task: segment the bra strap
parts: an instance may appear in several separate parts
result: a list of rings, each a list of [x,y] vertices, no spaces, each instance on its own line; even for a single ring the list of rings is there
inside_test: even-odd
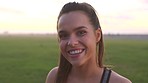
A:
[[[101,79],[101,83],[108,83],[109,81],[109,79],[111,74],[111,70],[110,69],[104,68],[103,74]]]

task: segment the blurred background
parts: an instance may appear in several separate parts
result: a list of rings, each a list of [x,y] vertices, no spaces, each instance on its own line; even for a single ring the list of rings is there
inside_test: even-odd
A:
[[[57,17],[63,5],[68,2],[73,2],[74,0],[1,0],[0,3],[0,83],[44,83],[47,75],[50,70],[54,67],[58,65],[59,51],[57,38],[56,31],[56,25]],[[148,68],[147,64],[148,64],[147,58],[148,58],[148,16],[148,0],[75,0],[77,2],[86,2],[92,5],[96,9],[104,35],[105,49],[104,64],[111,67],[114,70],[120,74],[130,79],[134,83],[148,83],[148,71],[147,73]]]
[[[56,21],[60,10],[64,4],[73,0],[5,0],[1,0],[0,3],[0,33],[56,33]],[[99,18],[104,33],[123,34],[148,34],[148,23],[147,25],[148,19],[148,0],[75,0],[77,2],[87,2],[91,4],[96,10],[98,13]]]

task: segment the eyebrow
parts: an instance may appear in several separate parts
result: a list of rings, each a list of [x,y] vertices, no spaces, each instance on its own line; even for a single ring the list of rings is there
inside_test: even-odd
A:
[[[80,26],[76,28],[72,31],[76,31],[84,28],[88,29],[88,28],[84,26]],[[62,33],[67,32],[65,30],[61,30],[57,33]]]
[[[88,29],[88,28],[84,26],[80,26],[76,28],[75,27],[74,31],[79,30],[84,28]]]

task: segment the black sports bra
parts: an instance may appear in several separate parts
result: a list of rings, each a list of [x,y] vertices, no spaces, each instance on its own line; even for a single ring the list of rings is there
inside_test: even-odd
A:
[[[105,66],[101,80],[101,82],[99,83],[109,83],[110,76],[111,74],[111,70],[106,68]]]

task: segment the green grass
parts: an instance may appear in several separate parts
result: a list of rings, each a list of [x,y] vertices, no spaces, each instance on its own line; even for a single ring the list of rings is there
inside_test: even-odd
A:
[[[147,57],[148,59],[147,53],[148,55],[148,40],[125,39],[119,39],[121,40],[116,39],[112,40],[113,39],[107,40],[106,38],[105,42],[106,54],[105,59],[105,63],[113,66],[113,70],[114,70],[124,76],[129,78],[134,83],[147,83],[148,81],[147,76],[148,78],[148,71],[147,73],[148,68],[147,63],[148,65]]]
[[[6,36],[0,36],[0,83],[44,83],[47,75],[50,70],[51,69],[56,66],[57,66],[58,62],[59,50],[58,46],[57,39],[48,35],[40,35],[34,36],[36,35],[26,36],[12,36],[8,35]],[[148,68],[147,63],[148,65],[147,57],[148,59],[147,53],[148,55],[148,40],[141,40],[127,39],[123,39],[121,38],[120,40],[116,39],[105,39],[105,50],[104,63],[108,65],[112,65],[114,70],[120,74],[130,79],[134,83],[147,83],[148,81],[147,76],[148,78],[148,71],[147,73]]]
[[[56,40],[52,39],[48,36],[4,36],[6,37],[2,36],[0,38],[0,83],[44,83],[46,76],[49,70],[53,67],[57,65],[58,55],[58,48]]]

